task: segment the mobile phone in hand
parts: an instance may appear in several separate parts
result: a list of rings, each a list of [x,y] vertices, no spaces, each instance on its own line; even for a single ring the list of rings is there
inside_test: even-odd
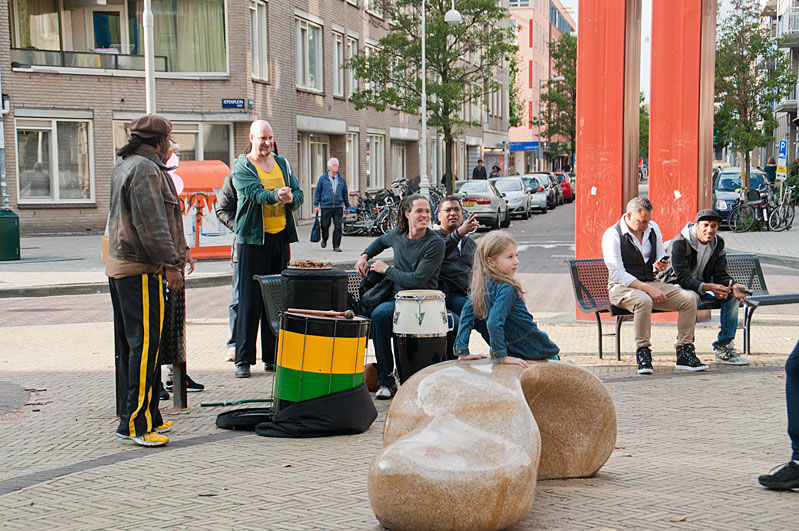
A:
[[[661,257],[659,261],[662,262],[668,262],[670,258],[669,255],[663,255],[665,256]]]

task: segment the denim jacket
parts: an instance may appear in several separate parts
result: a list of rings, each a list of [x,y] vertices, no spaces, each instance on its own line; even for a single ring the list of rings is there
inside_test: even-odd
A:
[[[334,194],[328,171],[326,173],[319,177],[315,191],[314,198],[314,207],[319,207],[324,209],[335,208],[341,208],[342,206],[350,207],[348,190],[346,181],[340,173],[336,176],[337,186]]]
[[[488,279],[484,291],[486,307],[490,308],[486,322],[491,341],[491,359],[500,359],[509,355],[529,360],[537,360],[549,358],[558,354],[560,348],[551,341],[546,333],[539,330],[517,289],[507,283]],[[455,346],[455,354],[459,356],[469,355],[469,341],[475,318],[472,302],[475,293],[472,293],[462,311],[460,318],[460,324]]]

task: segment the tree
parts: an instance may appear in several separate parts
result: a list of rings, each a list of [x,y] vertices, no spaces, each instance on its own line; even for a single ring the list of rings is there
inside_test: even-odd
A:
[[[506,27],[510,12],[492,0],[459,0],[457,7],[463,19],[459,25],[450,25],[443,19],[452,6],[451,0],[426,0],[426,49],[428,125],[442,130],[445,143],[445,182],[448,192],[452,191],[452,156],[455,136],[463,133],[466,127],[482,124],[482,116],[466,120],[459,113],[467,105],[477,104],[483,108],[488,96],[501,88],[499,78],[508,72],[510,63],[517,50],[515,29]],[[360,88],[352,97],[357,109],[369,107],[382,111],[390,106],[409,114],[419,114],[421,106],[422,83],[421,74],[421,40],[420,36],[422,0],[378,0],[385,14],[387,34],[380,39],[376,48],[367,48],[367,52],[352,59],[348,64],[361,81]]]
[[[545,106],[545,117],[541,117],[542,137],[549,139],[550,150],[554,155],[571,154],[575,151],[576,127],[576,78],[577,40],[576,36],[570,33],[562,33],[559,39],[550,43],[550,56],[553,68],[553,77],[563,76],[565,81],[548,83],[546,92],[541,93],[541,101]],[[561,142],[557,140],[565,138],[566,142]]]
[[[510,85],[509,94],[509,128],[518,127],[523,126],[523,117],[524,111],[520,95],[520,89],[518,75],[519,70],[518,63],[518,59],[514,54],[509,64],[509,81]]]
[[[643,92],[641,92],[639,98],[639,154],[642,159],[648,160],[649,134],[649,126],[650,120],[649,107],[647,103],[645,103],[645,97]]]
[[[798,79],[792,72],[789,58],[779,50],[780,40],[770,37],[770,29],[760,24],[760,4],[758,0],[732,0],[730,14],[719,26],[716,51],[716,77],[715,84],[716,100],[720,107],[715,114],[719,121],[714,129],[733,143],[735,151],[743,155],[745,168],[742,184],[743,188],[748,189],[750,173],[750,151],[757,147],[765,147],[772,139],[771,133],[778,125],[773,106],[789,94]]]

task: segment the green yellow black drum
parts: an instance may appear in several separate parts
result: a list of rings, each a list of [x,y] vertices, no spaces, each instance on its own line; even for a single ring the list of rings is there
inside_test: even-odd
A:
[[[358,317],[349,320],[342,317],[326,317],[284,312],[281,316],[273,394],[275,409],[279,410],[291,403],[306,400],[357,387],[363,383],[363,373],[370,320]]]

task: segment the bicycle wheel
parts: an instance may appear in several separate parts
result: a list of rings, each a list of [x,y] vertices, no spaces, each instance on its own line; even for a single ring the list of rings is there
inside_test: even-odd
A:
[[[342,222],[342,234],[348,236],[360,235],[363,231],[363,212],[359,210],[355,218],[351,218]]]
[[[729,215],[728,221],[731,231],[738,233],[750,231],[756,220],[756,214],[752,206],[744,203],[733,208]]]
[[[782,231],[787,229],[792,223],[794,216],[794,209],[792,205],[780,205],[773,211],[771,213],[768,220],[769,229],[773,231]]]

